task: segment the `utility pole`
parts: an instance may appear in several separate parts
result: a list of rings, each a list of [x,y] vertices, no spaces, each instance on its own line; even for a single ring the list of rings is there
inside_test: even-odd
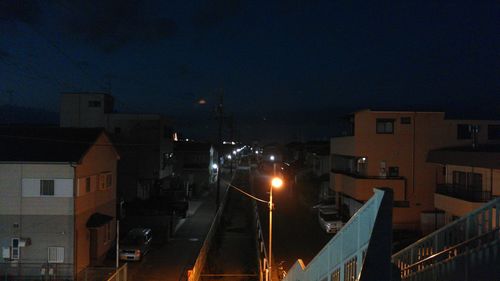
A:
[[[218,120],[218,142],[217,140],[218,151],[217,156],[218,154],[218,164],[217,177],[216,198],[216,210],[218,210],[220,205],[220,180],[222,167],[221,166],[221,156],[223,156],[223,151],[222,153],[223,147],[222,133],[223,123],[223,94],[225,93],[221,89],[220,96],[219,104],[217,105],[216,112]]]

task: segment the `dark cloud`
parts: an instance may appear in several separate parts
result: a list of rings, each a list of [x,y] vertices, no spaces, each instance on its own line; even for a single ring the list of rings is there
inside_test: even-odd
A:
[[[230,18],[237,16],[242,10],[243,4],[243,0],[207,0],[202,6],[195,14],[193,20],[196,26],[203,28],[208,28],[216,25]]]
[[[129,43],[140,42],[154,42],[174,36],[178,28],[174,21],[164,17],[152,15],[148,12],[142,1],[128,0],[116,0],[94,1],[80,0],[76,1],[72,0],[68,0],[64,5],[74,12],[64,19],[67,30],[71,36],[75,36],[88,42],[95,45],[102,50],[108,52],[114,51]]]
[[[25,23],[29,24],[33,24],[37,23],[40,17],[41,11],[38,1],[28,0],[0,0],[0,22],[5,21],[16,21]]]

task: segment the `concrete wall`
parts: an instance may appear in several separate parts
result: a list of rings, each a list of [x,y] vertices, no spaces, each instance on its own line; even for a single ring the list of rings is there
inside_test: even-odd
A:
[[[12,238],[27,238],[31,239],[31,245],[21,248],[20,259],[23,263],[42,263],[48,261],[48,248],[53,246],[64,247],[64,263],[73,263],[73,197],[73,186],[69,186],[70,190],[64,193],[64,197],[52,196],[41,197],[33,192],[27,192],[23,186],[23,179],[63,179],[67,180],[73,178],[73,168],[68,164],[17,164],[1,163],[0,168],[0,242],[2,246],[9,246]],[[63,188],[69,188],[65,184]]]
[[[105,127],[106,113],[111,112],[112,111],[113,101],[111,96],[103,93],[63,93],[61,96],[60,123],[60,127],[80,127],[84,128]],[[101,106],[90,106],[88,102],[99,102]]]

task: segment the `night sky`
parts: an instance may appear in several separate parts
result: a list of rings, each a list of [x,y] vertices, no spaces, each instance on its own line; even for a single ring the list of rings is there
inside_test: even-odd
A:
[[[362,108],[409,108],[417,110],[441,110],[455,112],[487,113],[488,117],[500,115],[500,1],[431,1],[289,0],[265,1],[226,0],[192,1],[155,1],[115,0],[110,1],[62,0],[46,1],[0,0],[0,105],[10,104],[58,112],[60,91],[112,91],[118,111],[157,112],[174,117],[178,128],[199,137],[214,130],[213,109],[220,93],[224,92],[225,112],[234,114],[236,134],[242,137],[280,139],[296,140],[328,137],[335,133],[335,121],[339,114]],[[202,97],[209,103],[202,106],[195,102]]]

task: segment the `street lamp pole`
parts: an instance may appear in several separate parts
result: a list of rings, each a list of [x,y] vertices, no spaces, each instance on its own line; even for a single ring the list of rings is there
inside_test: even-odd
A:
[[[273,191],[273,184],[271,184],[270,189],[269,209],[269,250],[268,263],[269,263],[268,267],[269,271],[268,272],[269,276],[268,280],[271,281],[272,281],[272,217],[273,203],[273,199],[272,195]]]

